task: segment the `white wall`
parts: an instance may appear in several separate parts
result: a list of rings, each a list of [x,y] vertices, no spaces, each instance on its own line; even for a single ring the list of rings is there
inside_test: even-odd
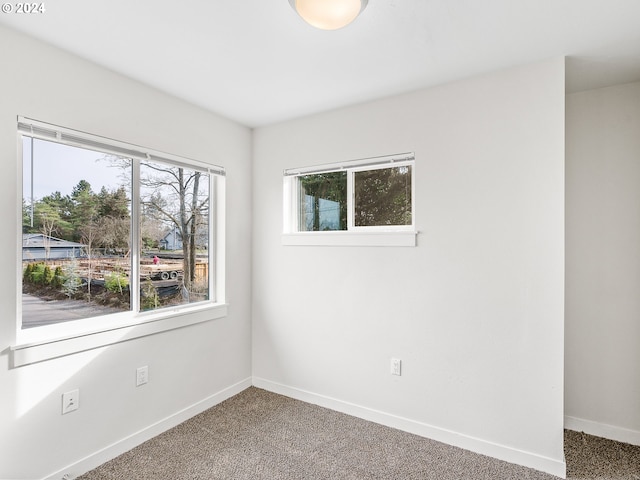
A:
[[[564,130],[564,62],[558,59],[254,130],[253,370],[254,384],[335,408],[563,476]],[[416,222],[420,233],[417,247],[282,247],[282,170],[286,168],[405,152],[416,152]],[[389,375],[389,359],[393,356],[403,360],[402,377]]]
[[[55,474],[56,479],[68,472],[72,475],[160,429],[250,384],[251,368],[250,308],[251,138],[250,130],[0,26],[0,57],[3,63],[0,78],[0,160],[0,208],[4,231],[0,238],[0,249],[5,255],[5,271],[0,277],[0,479],[39,479]],[[16,120],[17,114],[227,167],[227,266],[227,296],[230,314],[225,318],[21,368],[10,369],[8,348],[13,343],[17,288],[12,267],[17,238],[17,159]],[[63,417],[60,413],[62,392],[80,388],[80,409]],[[135,388],[135,368],[148,364],[150,382],[142,388]],[[143,432],[120,444],[124,438]]]
[[[252,141],[250,130],[0,26],[0,57],[3,61],[0,120],[0,203],[6,230],[0,240],[2,252],[15,252],[17,233],[17,192],[16,115],[21,115],[185,156],[210,161],[227,167],[227,296],[230,314],[226,318],[25,367],[10,369],[8,349],[13,342],[17,287],[12,273],[0,277],[0,478],[31,479],[71,476],[248,384],[252,370],[257,384],[552,473],[564,472],[562,449],[563,390],[564,66],[558,59],[256,130]],[[416,152],[418,248],[282,247],[282,168],[403,152]],[[82,405],[76,413],[60,416],[61,392],[80,387]],[[150,366],[150,384],[135,389],[135,367]],[[403,376],[389,376],[389,357],[403,359]],[[251,252],[252,225],[256,234]]]
[[[640,250],[640,82],[567,95],[566,211],[566,402],[567,427],[640,445]]]

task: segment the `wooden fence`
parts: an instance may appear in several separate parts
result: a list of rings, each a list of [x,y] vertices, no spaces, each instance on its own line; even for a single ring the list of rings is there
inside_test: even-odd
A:
[[[99,280],[104,280],[104,277],[114,272],[120,272],[130,276],[131,268],[131,264],[130,259],[122,257],[116,257],[104,258],[102,257],[89,260],[88,258],[76,259],[78,273],[81,277],[88,278],[90,274],[92,279]],[[160,271],[177,272],[181,277],[183,272],[183,264],[182,260],[176,259],[163,259],[157,264],[153,264],[153,260],[144,258],[140,263],[141,278],[150,275],[155,275]],[[43,263],[49,266],[52,270],[59,266],[64,269],[72,260],[62,259],[54,259],[52,260],[27,260],[23,261],[23,270],[30,263],[36,264]],[[195,271],[196,281],[207,280],[209,271],[207,259],[199,258],[196,260]]]

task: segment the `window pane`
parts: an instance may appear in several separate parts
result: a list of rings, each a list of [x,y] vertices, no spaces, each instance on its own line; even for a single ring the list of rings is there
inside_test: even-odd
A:
[[[355,172],[354,177],[355,202],[354,209],[354,226],[411,225],[412,221],[411,176],[412,172],[411,165],[378,169],[366,171]]]
[[[130,249],[130,194],[131,160],[94,151],[53,142],[23,137],[22,261],[23,265],[22,300],[22,329],[130,310],[130,301],[128,276],[131,270]]]
[[[347,230],[347,172],[331,172],[319,174],[307,175],[299,177],[299,197],[300,201],[299,212],[299,231],[314,231]]]
[[[149,310],[174,305],[192,303],[210,299],[209,282],[209,251],[211,247],[209,235],[209,212],[210,208],[209,175],[205,172],[153,162],[143,162],[140,169],[141,185],[141,246],[140,263],[141,285],[141,310]]]

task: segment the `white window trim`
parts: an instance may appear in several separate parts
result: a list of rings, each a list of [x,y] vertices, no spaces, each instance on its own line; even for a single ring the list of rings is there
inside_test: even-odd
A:
[[[215,243],[215,248],[210,250],[209,265],[217,265],[209,278],[210,290],[214,295],[215,300],[160,309],[155,311],[137,312],[137,301],[132,294],[132,310],[124,312],[26,329],[22,329],[22,289],[18,287],[16,297],[15,344],[10,347],[12,367],[17,367],[162,332],[224,317],[228,314],[225,299],[225,214],[226,182],[225,171],[222,167],[161,152],[25,118],[18,117],[18,157],[22,162],[22,134],[84,148],[90,147],[100,151],[145,160],[152,160],[206,170],[209,174],[211,190],[215,208],[211,210],[210,237]],[[16,286],[22,285],[22,243],[16,234]],[[17,231],[22,232],[22,167],[18,171]],[[132,248],[132,272],[137,271],[138,253]],[[139,197],[132,194],[132,211],[139,208]],[[134,189],[139,172],[134,167]],[[62,142],[61,135],[68,135]],[[77,143],[67,138],[76,138]]]
[[[416,246],[418,232],[415,226],[415,156],[412,152],[400,154],[307,167],[288,169],[284,171],[283,202],[283,222],[282,244],[286,246]],[[354,173],[405,165],[410,165],[412,169],[411,181],[412,195],[412,225],[382,226],[354,226],[355,195],[354,190]],[[297,177],[310,174],[333,172],[347,170],[347,230],[315,232],[307,231],[298,231],[298,224],[299,192],[297,186]]]
[[[89,332],[85,330],[83,334],[72,334],[66,337],[56,338],[28,343],[19,343],[11,347],[11,367],[15,368],[72,354],[139,338],[225,317],[227,313],[227,304],[205,304],[186,307],[169,311],[155,312],[137,323],[124,322],[122,326],[116,327],[112,324],[110,329],[103,329]]]
[[[361,231],[357,232],[339,231],[333,231],[329,232],[309,232],[287,233],[282,233],[282,245],[287,246],[337,246],[386,247],[415,247],[417,244],[417,231],[393,231],[383,232]]]

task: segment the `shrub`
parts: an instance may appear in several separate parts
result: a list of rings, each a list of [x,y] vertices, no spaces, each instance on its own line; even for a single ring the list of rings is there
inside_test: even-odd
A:
[[[30,276],[31,282],[37,285],[41,285],[45,284],[45,263],[38,263],[34,265]]]
[[[43,270],[43,274],[42,283],[45,285],[51,285],[54,277],[54,271],[47,265],[45,265]]]
[[[63,271],[61,266],[57,266],[54,271],[53,278],[51,282],[51,285],[56,288],[58,288],[62,287],[64,279],[64,276]]]
[[[123,273],[118,272],[114,272],[105,276],[105,287],[109,292],[122,294],[124,289],[128,287],[129,282],[127,276]]]
[[[81,279],[78,273],[78,264],[76,259],[72,258],[70,262],[66,264],[63,270],[62,283],[62,289],[65,294],[70,298],[74,296],[78,289],[81,285]]]
[[[34,264],[33,263],[29,263],[24,270],[23,275],[23,282],[26,283],[31,283],[33,282],[32,277],[34,268]]]
[[[153,284],[150,279],[147,279],[144,285],[141,290],[142,291],[141,302],[141,310],[149,310],[153,309],[158,308],[159,302],[159,298],[158,293],[156,288]]]

